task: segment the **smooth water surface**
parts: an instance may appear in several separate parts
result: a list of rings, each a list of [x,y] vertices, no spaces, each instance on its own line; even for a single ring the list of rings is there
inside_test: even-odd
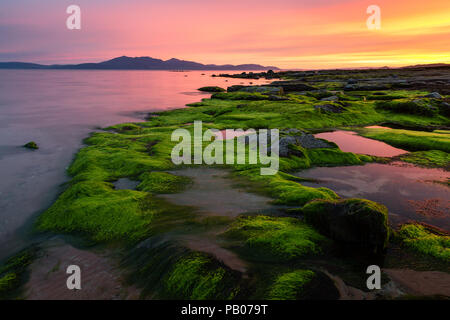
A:
[[[450,231],[450,187],[444,184],[450,177],[450,172],[439,169],[422,168],[403,163],[385,164],[372,163],[361,166],[335,167],[325,167],[309,169],[296,173],[300,177],[317,179],[317,182],[302,182],[303,185],[314,187],[328,187],[344,198],[365,198],[383,204],[389,209],[391,223],[396,224],[414,220],[432,224]]]
[[[65,170],[70,164],[74,155],[82,145],[82,141],[94,129],[123,122],[134,122],[143,120],[147,112],[157,111],[183,107],[187,104],[209,97],[209,94],[196,91],[199,87],[214,85],[225,87],[236,84],[249,84],[248,80],[211,77],[212,71],[175,72],[165,71],[120,71],[76,70],[0,70],[0,243],[0,259],[25,245],[24,235],[29,229],[30,218],[45,210],[57,196],[61,190],[60,185],[68,180]],[[35,141],[41,149],[35,151],[27,150],[20,146],[30,141]],[[266,80],[249,80],[256,84],[263,84]]]
[[[384,157],[391,157],[396,156],[407,153],[407,151],[393,147],[383,142],[367,138],[357,135],[357,133],[352,131],[348,131],[336,130],[338,131],[320,133],[315,135],[315,137],[331,141],[337,144],[342,151],[346,152],[350,152],[375,156]]]

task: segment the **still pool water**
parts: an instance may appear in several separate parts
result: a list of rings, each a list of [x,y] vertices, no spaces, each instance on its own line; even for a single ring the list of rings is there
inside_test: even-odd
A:
[[[302,182],[303,185],[314,187],[326,187],[332,189],[340,196],[346,198],[365,198],[383,204],[389,209],[391,221],[394,225],[412,220],[419,221],[434,225],[450,231],[450,187],[444,184],[450,177],[450,173],[445,170],[421,168],[400,162],[391,164],[383,164],[373,163],[362,166],[332,167],[313,168],[295,173],[299,177],[316,179],[316,182]]]
[[[188,104],[210,96],[195,89],[208,85],[225,87],[237,84],[250,84],[247,80],[210,77],[215,72],[207,71],[179,72],[157,71],[107,71],[75,70],[0,70],[0,244],[0,259],[27,244],[27,235],[34,217],[47,208],[57,196],[61,189],[60,185],[69,180],[64,171],[70,164],[76,152],[82,145],[82,141],[89,133],[97,128],[123,122],[134,122],[143,120],[147,112],[157,111],[183,107]],[[20,146],[30,141],[36,141],[40,148],[36,151],[26,150]],[[250,80],[255,84],[263,84],[267,80]]]
[[[383,142],[367,138],[357,135],[357,133],[352,131],[348,131],[336,130],[338,131],[320,133],[315,135],[315,137],[331,141],[337,144],[342,151],[346,152],[350,152],[382,157],[392,157],[407,153],[407,151],[393,147]]]

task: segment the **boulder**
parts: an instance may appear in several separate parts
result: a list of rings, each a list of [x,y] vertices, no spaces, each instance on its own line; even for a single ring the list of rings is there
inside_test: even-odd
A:
[[[257,93],[261,93],[274,95],[278,95],[283,93],[283,91],[281,87],[264,86],[251,86],[235,85],[227,88],[227,92],[235,92],[239,91],[240,92]]]
[[[40,148],[38,146],[34,141],[33,141],[27,143],[22,147],[26,148],[35,150]]]
[[[225,89],[222,88],[217,86],[208,86],[206,87],[202,87],[198,89],[199,91],[206,92],[225,92]]]
[[[350,91],[357,90],[357,86],[353,84],[348,84],[344,86],[344,91]]]
[[[315,88],[300,82],[290,81],[276,81],[269,84],[269,86],[280,87],[283,89],[283,92],[292,92],[309,91],[318,90]]]
[[[299,131],[299,133],[295,132],[296,129],[288,129],[297,134],[280,137],[279,144],[279,156],[283,157],[287,157],[292,155],[301,157],[303,155],[302,151],[295,148],[297,146],[307,149],[322,148],[331,148],[336,147],[328,143],[323,140],[315,138],[312,134],[309,134]]]
[[[337,96],[333,95],[332,96],[326,97],[321,99],[321,101],[338,101],[339,99]]]
[[[337,105],[329,104],[324,104],[322,105],[316,105],[313,107],[317,110],[319,110],[332,113],[342,113],[345,109],[342,107]]]
[[[278,95],[284,93],[281,87],[258,86],[247,86],[237,90],[242,92],[257,93],[263,93],[267,94]]]
[[[287,97],[276,95],[270,95],[269,98],[270,101],[285,101],[290,99]]]
[[[234,85],[232,86],[231,86],[227,88],[227,92],[234,92],[238,91],[246,86],[242,85]]]
[[[385,206],[368,200],[360,199],[347,199],[338,201],[328,200],[315,200],[304,206],[302,210],[306,222],[314,226],[318,231],[335,240],[341,242],[374,249],[379,252],[385,249],[388,242],[389,235],[388,218],[388,211]]]
[[[450,117],[450,104],[446,102],[442,102],[439,107],[439,111],[441,114],[445,116]]]
[[[432,92],[432,93],[425,95],[425,98],[442,99],[443,98],[440,94],[436,92]]]

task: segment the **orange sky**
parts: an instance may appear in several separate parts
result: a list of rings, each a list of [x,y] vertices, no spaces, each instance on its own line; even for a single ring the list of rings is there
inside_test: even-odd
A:
[[[423,63],[450,62],[450,0],[369,0],[270,0],[210,1],[202,0],[75,0],[71,1],[57,0],[2,0],[0,15],[0,61],[25,61],[45,63],[59,63],[99,61],[123,55],[134,56],[151,56],[157,58],[168,59],[173,57],[205,63],[227,64],[256,63],[284,68],[319,68],[381,66],[399,66]],[[82,29],[69,31],[65,28],[66,7],[71,4],[80,5],[82,14]],[[366,25],[366,8],[373,3],[381,8],[381,30],[369,30]]]

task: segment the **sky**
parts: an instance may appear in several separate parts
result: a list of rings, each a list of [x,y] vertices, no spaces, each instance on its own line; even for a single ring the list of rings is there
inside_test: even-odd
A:
[[[148,56],[164,59],[176,58],[204,63],[227,64],[253,63],[288,68],[306,69],[393,66],[399,66],[429,63],[450,63],[450,0],[442,0],[242,0],[69,0],[0,0],[0,61],[23,61],[47,64],[66,63],[98,62],[121,56]],[[75,4],[81,8],[81,30],[70,30],[66,27],[67,7]],[[381,13],[381,28],[377,30],[369,29],[365,23],[370,15],[366,11],[369,5],[378,5]]]

